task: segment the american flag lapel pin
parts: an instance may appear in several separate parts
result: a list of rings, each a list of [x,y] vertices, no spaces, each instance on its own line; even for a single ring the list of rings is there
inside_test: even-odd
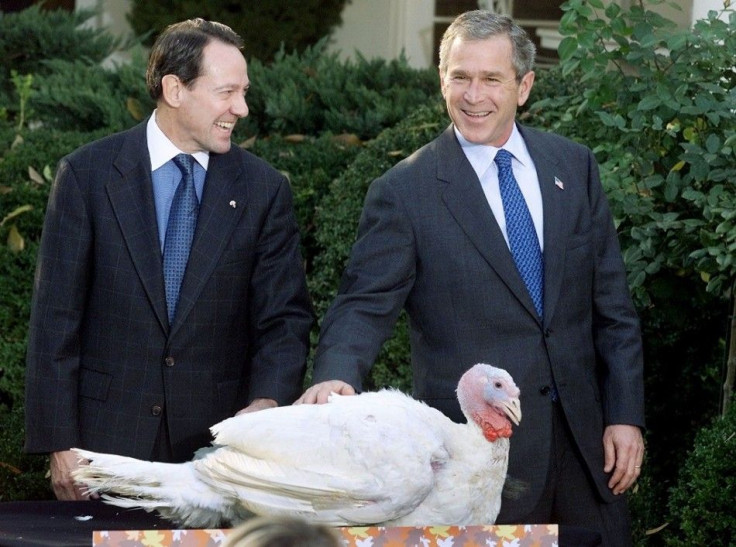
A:
[[[557,187],[561,190],[564,190],[564,184],[556,175],[554,181],[554,182]]]
[[[234,209],[237,207],[237,202],[235,200],[231,200],[229,203],[230,207]]]

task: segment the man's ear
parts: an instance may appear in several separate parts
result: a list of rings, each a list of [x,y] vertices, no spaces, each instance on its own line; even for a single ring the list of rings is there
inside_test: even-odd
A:
[[[165,103],[171,107],[176,108],[181,104],[183,91],[185,86],[178,77],[172,74],[168,74],[163,77],[161,82],[162,86],[162,98]]]
[[[520,108],[527,100],[530,94],[535,78],[535,73],[532,71],[528,71],[523,77],[519,85],[518,90],[517,104]]]

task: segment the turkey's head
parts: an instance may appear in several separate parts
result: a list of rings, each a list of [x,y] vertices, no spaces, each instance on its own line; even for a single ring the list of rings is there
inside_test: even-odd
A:
[[[519,397],[520,392],[509,373],[502,369],[481,363],[473,366],[460,379],[457,390],[457,396],[462,410],[467,419],[478,424],[487,440],[492,442],[501,437],[510,437],[512,433],[512,423],[518,425],[521,419],[521,413]]]

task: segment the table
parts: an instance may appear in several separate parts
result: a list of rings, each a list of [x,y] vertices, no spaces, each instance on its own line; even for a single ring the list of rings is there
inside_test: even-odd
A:
[[[33,501],[29,502],[0,502],[0,546],[5,547],[90,547],[92,543],[92,534],[94,530],[167,529],[174,527],[171,523],[155,515],[139,509],[134,510],[122,509],[96,501]]]
[[[87,547],[120,546],[135,547],[155,544],[164,547],[186,547],[190,545],[220,545],[228,530],[184,530],[155,514],[138,509],[123,509],[97,501],[28,501],[24,502],[0,502],[0,547]],[[551,525],[520,525],[516,526],[438,527],[416,528],[339,528],[347,546],[355,545],[372,535],[371,545],[383,544],[382,540],[390,539],[393,545],[399,544],[402,538],[413,545],[421,537],[420,545],[440,545],[449,537],[463,537],[463,545],[468,546],[481,543],[473,543],[473,537],[482,542],[485,537],[505,536],[515,545],[522,547],[526,545],[593,546],[600,544],[600,538],[586,530],[571,527]]]

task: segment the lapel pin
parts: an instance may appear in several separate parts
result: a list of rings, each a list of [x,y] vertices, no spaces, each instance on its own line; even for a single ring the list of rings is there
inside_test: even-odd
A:
[[[235,200],[231,200],[229,203],[230,207],[232,207],[234,210],[237,206],[237,204]]]
[[[564,184],[556,175],[554,181],[556,186],[561,190],[564,190]]]

